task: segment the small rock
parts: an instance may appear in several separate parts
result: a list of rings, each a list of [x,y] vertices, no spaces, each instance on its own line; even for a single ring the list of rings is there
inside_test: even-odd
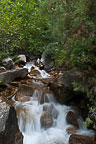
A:
[[[2,63],[5,68],[9,70],[13,68],[14,66],[13,60],[10,58],[6,58],[2,60]]]
[[[26,56],[24,55],[19,55],[18,58],[19,60],[18,61],[19,65],[25,65],[26,61]]]
[[[34,91],[35,90],[31,87],[27,85],[22,84],[22,86],[21,84],[16,94],[15,99],[18,101],[24,101],[29,100],[29,97],[27,96],[32,96],[32,95]]]
[[[51,114],[47,112],[43,112],[41,115],[40,120],[42,129],[43,128],[50,128],[52,126],[53,122],[52,115]]]
[[[76,114],[74,112],[70,111],[67,113],[66,119],[67,121],[78,129],[79,127],[79,125],[77,119],[78,118]]]
[[[89,136],[76,134],[72,134],[69,139],[69,144],[95,144],[95,137],[93,136]]]
[[[0,73],[7,71],[6,70],[6,68],[1,66],[0,69]]]
[[[75,127],[71,126],[67,128],[66,131],[70,134],[76,133],[76,129],[77,130]]]

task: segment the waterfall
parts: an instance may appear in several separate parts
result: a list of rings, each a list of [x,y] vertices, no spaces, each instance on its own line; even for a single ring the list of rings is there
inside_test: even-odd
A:
[[[35,89],[34,90],[32,97],[30,97],[30,100],[25,102],[15,101],[15,106],[17,113],[18,118],[18,122],[19,128],[23,135],[23,144],[68,144],[69,139],[70,135],[66,130],[67,128],[71,126],[71,125],[67,123],[66,118],[67,113],[70,111],[72,111],[72,107],[67,106],[65,105],[61,105],[56,101],[54,96],[53,93],[46,93],[43,95],[42,93],[42,91]],[[26,66],[29,70],[30,71],[32,66],[36,67],[34,68],[40,71],[41,77],[46,78],[51,76],[44,71],[39,70],[39,68],[34,66],[35,65],[29,64],[29,65],[27,64]],[[90,133],[83,125],[82,119],[78,119],[78,121],[80,125],[80,130],[76,132],[78,133],[82,133],[83,132],[88,134],[89,135]],[[42,96],[42,94],[44,98],[44,100],[43,104],[40,103],[40,99]],[[46,101],[46,96],[47,98],[48,101]]]

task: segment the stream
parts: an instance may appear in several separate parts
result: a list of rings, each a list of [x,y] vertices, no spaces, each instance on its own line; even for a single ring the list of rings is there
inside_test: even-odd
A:
[[[71,134],[69,134],[66,130],[68,127],[73,126],[66,121],[66,116],[69,111],[73,111],[74,112],[73,108],[68,106],[59,104],[56,100],[54,95],[51,90],[49,93],[49,89],[47,86],[47,88],[43,86],[43,89],[39,90],[40,89],[34,89],[34,91],[32,95],[28,101],[21,102],[15,100],[15,96],[13,99],[15,102],[15,108],[17,112],[19,128],[23,135],[23,144],[69,144],[69,138]],[[28,68],[29,73],[30,72],[32,67],[38,71],[39,71],[40,75],[38,77],[34,77],[37,78],[41,79],[48,78],[47,79],[51,77],[48,73],[43,70],[40,70],[39,68],[32,64],[26,64],[26,66],[24,67]],[[79,126],[79,130],[76,131],[76,133],[81,134],[88,135],[92,136],[94,132],[90,130],[89,130],[83,126],[83,121],[81,117],[79,117],[78,120]],[[41,83],[37,81],[36,82],[39,88],[39,86],[43,85],[41,81]],[[47,92],[43,92],[44,89]],[[42,103],[42,99],[43,97],[43,101]]]

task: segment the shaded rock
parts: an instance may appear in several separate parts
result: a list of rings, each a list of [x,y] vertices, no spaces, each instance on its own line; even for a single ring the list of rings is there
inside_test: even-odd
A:
[[[54,107],[52,111],[52,114],[55,119],[57,119],[59,113],[57,109]]]
[[[71,126],[67,128],[66,131],[70,134],[76,133],[76,129],[77,130],[75,127]]]
[[[26,101],[26,100],[29,100],[29,97],[28,96],[32,96],[33,93],[34,91],[34,88],[27,85],[24,85],[24,84],[20,85],[20,86],[16,94],[15,98],[17,101]],[[26,97],[27,96],[27,97]]]
[[[26,61],[26,56],[24,55],[18,55],[18,61],[19,65],[25,65]]]
[[[6,68],[1,66],[0,69],[0,73],[7,71],[6,70]]]
[[[0,105],[0,132],[4,131],[5,129],[5,125],[8,118],[10,106],[4,102],[1,102]]]
[[[70,111],[67,113],[66,119],[67,121],[68,122],[74,126],[78,129],[79,127],[78,120],[77,122],[78,117],[77,116],[74,112]]]
[[[15,109],[12,107],[11,107],[9,111],[8,119],[7,120],[5,126],[5,130],[4,131],[0,133],[0,144],[23,144],[23,137],[19,130],[18,126],[18,122],[17,121]]]
[[[10,58],[6,58],[2,60],[2,63],[5,68],[9,70],[13,68],[14,66],[13,60]]]
[[[1,83],[0,84],[3,85],[4,85],[11,82],[15,79],[21,77],[19,78],[23,78],[27,76],[28,72],[29,71],[25,68],[18,68],[20,69],[11,70],[13,71],[9,70],[11,71],[5,71],[7,72],[0,73],[0,79]]]
[[[65,71],[64,73],[59,75],[54,81],[49,84],[50,89],[52,90],[55,95],[56,98],[58,102],[62,104],[66,104],[67,102],[67,105],[69,101],[70,102],[73,98],[77,98],[74,92],[73,91],[73,82],[78,82],[82,81],[82,77],[83,77],[81,72],[78,72],[72,69],[73,70]]]
[[[89,136],[76,134],[72,134],[69,139],[69,144],[95,144],[95,137],[93,136]]]
[[[53,122],[52,115],[51,114],[47,112],[43,112],[41,115],[40,120],[42,129],[43,128],[50,128],[52,126]]]
[[[41,63],[42,63],[44,68],[46,71],[50,71],[51,67],[52,69],[52,63],[51,65],[52,59],[52,57],[50,51],[44,51],[41,57]]]

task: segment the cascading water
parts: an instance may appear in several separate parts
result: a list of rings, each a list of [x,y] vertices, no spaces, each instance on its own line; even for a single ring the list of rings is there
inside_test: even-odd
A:
[[[67,123],[66,118],[67,113],[71,110],[72,112],[72,108],[67,106],[58,104],[55,99],[53,94],[51,93],[45,93],[44,96],[41,90],[34,90],[32,97],[30,97],[30,100],[26,102],[23,102],[15,101],[15,105],[18,117],[18,122],[19,128],[22,133],[24,137],[23,140],[23,144],[68,144],[70,134],[68,134],[66,130],[70,125]],[[83,127],[81,119],[78,119],[81,129],[76,133],[80,133],[84,132],[87,136],[90,132],[87,129]],[[42,75],[42,72],[42,71],[39,70],[43,78],[48,77],[49,77],[49,73],[48,75],[45,71]],[[40,103],[40,98],[41,100],[42,94],[44,98],[45,98],[43,104]],[[32,66],[34,66],[37,70],[38,68],[33,65],[28,65],[26,67],[30,70]],[[45,73],[45,76],[43,76],[44,73]],[[47,100],[46,102],[46,98],[47,96]]]

